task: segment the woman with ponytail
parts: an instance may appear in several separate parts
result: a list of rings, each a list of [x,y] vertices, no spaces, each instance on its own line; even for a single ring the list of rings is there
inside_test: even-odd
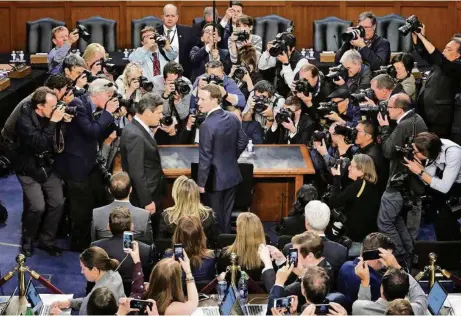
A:
[[[99,247],[90,247],[81,253],[80,258],[81,273],[83,274],[88,282],[95,282],[95,285],[90,293],[86,297],[67,300],[53,303],[53,307],[61,309],[71,308],[75,310],[79,310],[79,315],[88,315],[87,306],[89,297],[94,290],[101,287],[106,287],[114,294],[116,301],[125,296],[122,279],[118,272],[116,270],[120,263],[115,259],[111,259],[103,249]]]

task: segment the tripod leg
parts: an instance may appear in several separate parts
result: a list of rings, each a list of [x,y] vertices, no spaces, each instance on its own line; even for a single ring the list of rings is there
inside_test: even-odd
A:
[[[27,270],[30,274],[32,278],[39,281],[40,283],[46,287],[52,292],[55,294],[65,294],[51,283],[36,272],[27,268]]]

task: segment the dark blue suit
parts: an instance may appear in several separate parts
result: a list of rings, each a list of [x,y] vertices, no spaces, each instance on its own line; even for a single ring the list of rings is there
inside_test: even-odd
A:
[[[242,123],[242,127],[245,133],[248,137],[248,138],[252,140],[253,144],[262,144],[263,142],[263,135],[262,128],[259,122],[253,121],[243,121]]]
[[[243,131],[241,123],[235,115],[220,108],[209,114],[200,127],[199,134],[199,163],[197,184],[201,187],[205,188],[210,205],[215,212],[220,233],[230,233],[231,229],[230,221],[235,199],[236,186],[242,181],[237,159],[246,147],[248,142],[248,138]]]
[[[195,45],[190,52],[189,56],[190,60],[190,66],[192,70],[190,79],[193,83],[197,77],[205,73],[205,66],[209,61],[209,55],[206,50],[204,45],[200,47]],[[231,64],[229,52],[227,49],[219,49],[220,60],[224,67],[224,71],[227,75],[229,73],[231,68]]]

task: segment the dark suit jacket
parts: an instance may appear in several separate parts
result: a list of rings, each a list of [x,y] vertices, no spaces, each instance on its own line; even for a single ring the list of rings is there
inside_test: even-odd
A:
[[[372,71],[380,69],[380,66],[388,65],[390,61],[391,52],[390,51],[390,44],[388,40],[383,38],[377,35],[370,47],[366,46],[360,49],[359,52],[362,57],[363,62],[369,65]],[[352,48],[352,46],[349,42],[345,42],[338,52],[336,53],[335,62],[338,63],[344,53]]]
[[[244,121],[243,120],[242,125],[243,130],[248,137],[248,138],[252,140],[253,144],[262,144],[263,142],[263,134],[261,124],[255,121]]]
[[[280,235],[286,235],[293,236],[299,234],[300,234],[306,231],[305,224],[305,218],[304,214],[296,214],[298,215],[294,215],[286,217],[282,219],[281,228],[279,232],[277,233]]]
[[[96,120],[93,116],[93,110],[88,96],[85,95],[81,97],[73,99],[68,106],[77,106],[77,114],[70,123],[66,123],[65,143],[64,150],[56,159],[56,169],[65,180],[81,181],[87,178],[90,172],[95,165],[98,143],[106,138],[113,130],[112,123],[114,119],[112,115],[104,110]]]
[[[365,89],[370,88],[372,76],[372,72],[368,66],[362,63],[362,67],[360,72],[358,73],[353,77],[344,80],[347,82],[349,82],[348,85],[350,92],[353,93],[357,92],[362,89]]]
[[[290,144],[303,144],[307,145],[309,142],[313,133],[317,128],[317,123],[307,114],[302,114],[299,122],[297,128],[297,132],[292,139],[289,136],[289,131],[279,124],[276,130],[268,129],[266,133],[266,139],[265,143],[270,144],[288,144],[288,140],[290,140]]]
[[[165,184],[161,161],[156,141],[150,135],[135,118],[130,123],[125,126],[122,132],[120,145],[122,166],[123,170],[128,173],[131,181],[133,190],[130,196],[130,200],[133,205],[143,208],[147,205],[154,201],[157,206],[161,205],[162,200],[165,193]]]
[[[248,138],[243,131],[241,123],[235,115],[219,108],[208,115],[204,122],[200,125],[199,140],[199,164],[197,184],[201,187],[205,187],[206,181],[211,181],[213,191],[221,191],[238,185],[242,180],[242,178],[238,164],[238,158],[248,144]],[[208,180],[209,176],[212,179]]]
[[[179,46],[179,63],[183,66],[184,70],[184,76],[189,78],[191,70],[189,66],[190,65],[189,60],[189,53],[194,45],[196,45],[196,41],[192,33],[193,31],[191,27],[187,26],[180,25],[176,25],[177,34],[174,36],[178,36]],[[162,35],[164,35],[164,26],[162,25],[157,28],[157,32]]]
[[[110,258],[117,259],[120,264],[127,254],[123,250],[123,235],[117,236],[92,242],[90,246],[98,246],[105,250]],[[149,245],[138,241],[141,262],[144,276],[148,280],[152,269],[155,257],[155,244]],[[134,263],[130,255],[128,255],[124,262],[121,265],[118,271],[122,278],[126,295],[131,294],[131,285]]]
[[[196,78],[201,75],[205,73],[205,66],[209,61],[209,55],[206,51],[204,45],[200,46],[194,46],[190,52],[189,57],[190,66],[192,69],[190,78],[191,82],[195,82]],[[227,49],[219,49],[220,59],[224,67],[224,71],[227,75],[229,73],[231,68],[231,64],[229,52]]]

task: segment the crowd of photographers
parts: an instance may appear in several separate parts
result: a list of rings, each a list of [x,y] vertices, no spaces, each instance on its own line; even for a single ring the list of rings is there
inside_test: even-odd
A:
[[[387,302],[403,298],[409,293],[414,313],[419,314],[427,306],[413,278],[401,270],[411,268],[414,245],[422,219],[435,218],[437,239],[442,240],[460,239],[457,208],[461,194],[461,148],[458,144],[456,110],[461,79],[461,36],[455,35],[441,53],[425,36],[425,26],[412,15],[398,31],[403,35],[411,34],[414,51],[432,66],[424,77],[415,69],[412,54],[400,53],[391,59],[389,42],[376,34],[376,18],[370,11],[360,14],[357,25],[340,36],[343,43],[336,55],[336,64],[325,73],[310,63],[298,50],[292,28],[280,34],[264,48],[260,36],[252,34],[253,19],[245,15],[243,3],[235,1],[218,24],[204,23],[194,36],[181,37],[176,6],[166,5],[163,12],[164,25],[158,28],[146,27],[140,32],[142,46],[132,52],[123,73],[117,74],[115,66],[107,60],[104,46],[91,42],[81,56],[71,53],[71,46],[79,37],[88,38],[87,30],[80,28],[70,32],[64,26],[53,29],[54,49],[48,54],[50,75],[45,84],[17,105],[2,130],[2,154],[16,173],[24,192],[24,208],[22,230],[22,252],[31,257],[38,237],[38,247],[57,257],[62,252],[54,243],[60,220],[66,212],[70,219],[71,249],[81,252],[88,248],[92,240],[93,209],[128,199],[129,191],[116,195],[111,176],[127,159],[130,143],[121,138],[128,123],[136,119],[159,144],[198,144],[201,123],[207,118],[197,105],[198,91],[210,84],[219,86],[223,109],[233,112],[239,119],[247,136],[256,144],[301,144],[308,147],[316,173],[314,187],[300,189],[293,213],[283,221],[281,231],[294,236],[292,246],[298,250],[301,268],[285,264],[285,255],[262,240],[254,250],[241,239],[243,247],[231,246],[255,252],[240,260],[241,266],[254,269],[272,298],[295,295],[297,304],[292,304],[290,312],[301,311],[301,304],[323,304],[328,293],[335,289],[346,296],[346,303],[329,306],[339,315],[348,312],[364,314],[377,307],[383,315],[386,309],[363,301],[381,299]],[[132,170],[126,170],[133,183],[133,196],[153,195],[144,201],[131,201],[151,214],[153,241],[157,238],[162,220],[161,211],[157,211],[166,190],[161,169],[156,176],[156,192],[141,192],[137,179],[144,179]],[[187,280],[188,302],[180,294],[182,304],[169,311],[182,311],[196,308],[197,289],[191,289]],[[331,244],[356,260],[338,266]],[[155,298],[163,313],[170,307],[151,291],[144,298]],[[190,274],[189,257],[174,269]],[[160,276],[167,267],[162,259],[151,273]],[[379,256],[368,261],[362,257],[364,252],[379,250]],[[307,307],[302,314],[312,315],[320,311]],[[132,252],[134,267],[139,261],[139,253]],[[408,309],[404,302],[396,302],[396,309]],[[211,8],[205,8],[205,21],[209,21]],[[308,203],[318,199],[324,202],[314,207]],[[378,272],[384,267],[390,267],[383,276]],[[208,258],[205,241],[202,257]],[[306,224],[299,225],[298,217],[303,217]],[[278,314],[280,310],[268,308],[270,313]],[[127,308],[124,300],[120,307]]]

